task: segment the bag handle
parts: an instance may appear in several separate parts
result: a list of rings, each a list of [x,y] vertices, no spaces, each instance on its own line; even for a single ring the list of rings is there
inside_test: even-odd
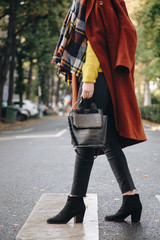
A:
[[[71,108],[71,109],[69,113],[69,117],[73,109],[76,104],[82,101],[82,98],[78,99],[80,100],[77,100]]]
[[[83,99],[82,97],[72,106],[71,110],[72,112],[72,110],[75,105],[76,104],[80,102],[80,104],[78,106],[76,112],[77,110],[77,114],[81,114],[82,112],[82,114],[86,113],[84,114],[89,113],[87,114],[92,113],[98,113],[99,111],[96,104],[95,103],[92,98],[87,99]]]

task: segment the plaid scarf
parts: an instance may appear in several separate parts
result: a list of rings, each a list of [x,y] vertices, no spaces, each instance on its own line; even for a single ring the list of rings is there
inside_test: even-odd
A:
[[[82,72],[82,68],[83,64],[85,61],[85,57],[87,42],[85,31],[85,3],[84,5],[85,0],[74,0],[71,6],[63,23],[58,43],[53,56],[53,62],[59,65],[59,73],[64,75],[67,82],[71,82],[72,78],[72,73],[78,77]]]

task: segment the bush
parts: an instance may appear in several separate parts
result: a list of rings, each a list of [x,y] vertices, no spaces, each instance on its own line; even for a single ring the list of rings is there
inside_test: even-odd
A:
[[[152,93],[151,96],[151,103],[154,104],[160,104],[159,98]]]
[[[150,106],[146,106],[140,107],[141,115],[142,119],[144,119],[159,123],[160,123],[160,104],[154,104]]]

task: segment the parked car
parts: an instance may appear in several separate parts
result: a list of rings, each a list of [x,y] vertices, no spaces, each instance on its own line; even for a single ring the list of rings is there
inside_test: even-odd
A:
[[[27,113],[28,118],[29,117],[34,116],[38,114],[38,109],[36,104],[31,101],[26,99],[25,101],[24,99],[22,105],[21,110],[25,111],[25,115]],[[12,100],[14,101],[12,102],[14,106],[18,109],[20,109],[20,101],[16,100]]]
[[[28,112],[27,111],[22,109],[23,108],[19,108],[17,109],[17,113],[16,120],[18,121],[22,121],[27,120],[29,116],[28,117]]]

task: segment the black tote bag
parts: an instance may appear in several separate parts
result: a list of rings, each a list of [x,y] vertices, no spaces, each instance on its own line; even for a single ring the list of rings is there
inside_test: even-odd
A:
[[[103,113],[101,109],[97,109],[96,105],[91,101],[90,102],[90,108],[86,108],[83,104],[83,100],[78,100],[82,102],[80,108],[76,110],[72,110],[74,106],[78,101],[74,104],[68,117],[69,129],[70,129],[71,139],[72,144],[75,148],[88,147],[98,148],[102,148],[104,147],[106,143],[107,129],[107,115],[103,115]]]

